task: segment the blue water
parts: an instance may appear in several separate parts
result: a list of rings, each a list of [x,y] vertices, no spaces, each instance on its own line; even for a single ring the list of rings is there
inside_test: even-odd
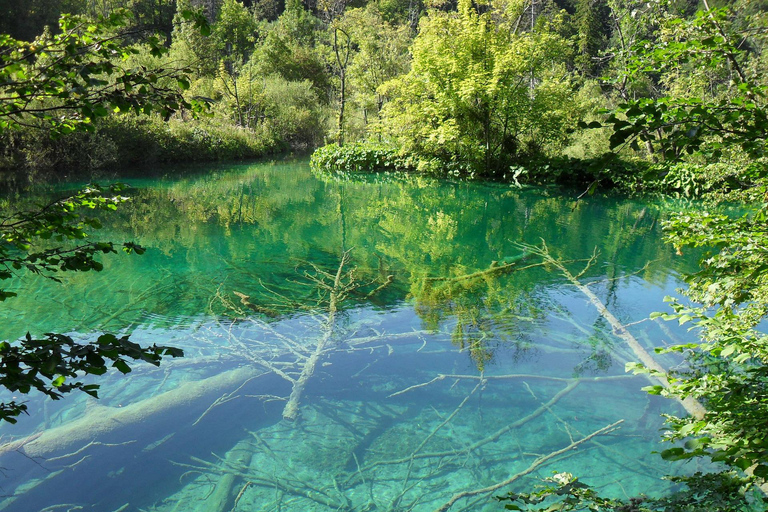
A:
[[[56,402],[28,396],[30,415],[2,428],[3,439],[0,510],[23,511],[435,511],[458,493],[472,491],[449,510],[503,510],[493,496],[531,489],[554,471],[569,471],[608,495],[657,494],[667,487],[662,475],[694,471],[694,465],[668,465],[657,456],[662,413],[682,413],[678,405],[642,392],[649,380],[625,374],[623,365],[634,357],[586,297],[554,268],[538,266],[503,275],[487,272],[472,279],[463,277],[510,261],[522,253],[519,243],[538,244],[545,240],[553,257],[576,261],[567,265],[576,275],[597,248],[596,260],[581,278],[647,349],[684,340],[691,334],[647,319],[680,284],[678,273],[691,268],[695,258],[678,256],[660,241],[660,222],[667,207],[618,199],[592,198],[580,200],[550,191],[521,191],[505,185],[384,177],[345,181],[312,176],[304,160],[228,167],[181,179],[134,180],[133,203],[105,221],[101,238],[137,241],[148,248],[146,255],[106,257],[104,272],[68,276],[63,285],[25,275],[15,285],[21,296],[4,303],[3,336],[12,340],[26,332],[67,332],[88,341],[103,331],[130,333],[133,341],[183,347],[186,357],[154,366],[137,364],[127,377],[113,371],[99,378],[100,400],[76,394]],[[357,289],[338,299],[335,313],[330,315],[331,290],[344,251],[349,251],[341,284]],[[284,419],[286,405],[304,373],[307,381],[298,398],[296,419]],[[614,430],[580,444],[581,438],[620,421]],[[574,443],[578,446],[540,463],[536,462]],[[487,493],[473,491],[513,480]]]

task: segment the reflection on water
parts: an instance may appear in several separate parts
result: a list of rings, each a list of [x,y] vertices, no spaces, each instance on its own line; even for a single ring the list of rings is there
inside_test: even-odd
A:
[[[595,263],[581,278],[647,348],[671,342],[683,334],[645,319],[673,289],[680,260],[659,242],[657,207],[633,202],[592,198],[580,201],[543,192],[524,192],[505,186],[381,176],[349,181],[311,176],[304,162],[221,168],[205,178],[135,183],[134,201],[103,230],[108,239],[134,239],[149,249],[143,257],[119,256],[106,259],[104,273],[69,275],[64,286],[30,278],[18,283],[20,296],[4,304],[4,337],[57,329],[86,337],[100,330],[129,331],[134,341],[182,346],[187,357],[155,367],[138,365],[127,378],[111,373],[101,379],[101,400],[75,395],[57,403],[30,397],[30,416],[2,429],[6,444],[0,451],[2,510],[45,511],[373,511],[502,510],[492,496],[532,486],[554,470],[568,471],[616,496],[662,491],[661,475],[681,470],[661,462],[655,454],[661,413],[676,406],[639,391],[649,381],[623,373],[631,354],[584,296],[553,269],[523,253],[520,244],[546,241],[554,258],[583,261],[599,250]],[[577,274],[585,261],[567,263]]]

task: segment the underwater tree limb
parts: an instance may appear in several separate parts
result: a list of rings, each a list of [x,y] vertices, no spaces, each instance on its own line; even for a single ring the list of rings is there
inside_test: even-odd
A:
[[[223,472],[215,486],[214,490],[208,499],[201,501],[200,506],[196,509],[202,512],[228,512],[234,508],[234,499],[233,490],[235,486],[242,478],[241,476],[230,472]],[[226,454],[224,460],[227,465],[246,467],[250,465],[253,453],[250,445],[247,440],[241,440],[230,450]]]
[[[393,282],[393,275],[386,276],[383,283],[369,292],[360,292],[361,288],[368,287],[377,281],[360,280],[356,274],[356,267],[350,267],[351,250],[342,251],[338,266],[332,273],[309,261],[301,261],[310,269],[301,271],[302,281],[290,281],[300,285],[310,287],[316,295],[316,305],[312,308],[296,304],[289,298],[262,285],[266,291],[283,302],[282,306],[270,311],[275,312],[296,306],[309,312],[301,317],[302,321],[317,322],[307,327],[308,331],[319,334],[300,338],[284,334],[268,322],[247,314],[247,309],[267,314],[262,307],[253,303],[250,296],[238,291],[232,293],[241,299],[238,303],[222,292],[220,285],[209,305],[210,310],[217,299],[228,313],[235,315],[229,324],[216,321],[215,328],[209,329],[213,335],[227,341],[234,355],[248,360],[265,369],[276,374],[292,385],[283,410],[283,418],[293,421],[298,417],[300,400],[322,357],[332,351],[350,351],[377,341],[391,353],[393,349],[384,342],[386,336],[375,331],[377,336],[358,337],[356,332],[339,337],[338,314],[344,301],[353,293],[366,298],[378,293]],[[392,338],[413,337],[417,332],[395,334]],[[269,399],[279,399],[273,395],[269,395]],[[369,346],[366,350],[378,348]]]
[[[447,418],[444,419],[419,445],[411,454],[411,462],[421,450],[429,441],[433,437],[436,435],[439,430],[447,424],[457,415],[467,402],[475,393],[479,389],[485,386],[486,381],[480,380],[472,390],[462,401]]]
[[[344,510],[343,505],[321,491],[307,485],[307,482],[299,481],[304,487],[299,487],[286,481],[282,481],[276,478],[268,478],[247,472],[251,470],[238,464],[228,464],[220,465],[194,457],[189,457],[201,466],[171,461],[172,464],[181,467],[190,468],[205,474],[215,473],[220,475],[231,474],[248,482],[253,486],[258,486],[273,489],[278,489],[288,494],[305,498],[325,506],[333,510]],[[204,510],[211,510],[206,507]]]
[[[298,407],[301,396],[308,381],[312,376],[320,358],[332,341],[334,335],[337,309],[341,300],[343,300],[343,293],[345,288],[342,284],[343,268],[349,260],[349,251],[344,251],[334,279],[333,285],[330,291],[328,310],[328,314],[324,328],[325,332],[307,361],[303,366],[301,374],[294,383],[291,393],[283,411],[283,418],[294,421],[298,415]]]
[[[240,385],[244,381],[258,374],[257,370],[247,367],[240,367],[203,380],[185,383],[174,389],[147,399],[119,408],[98,406],[89,414],[65,424],[28,437],[6,443],[0,446],[0,455],[18,450],[30,457],[44,457],[59,453],[79,444],[84,444],[96,440],[101,436],[120,430],[131,431],[135,425],[174,410],[188,410],[192,404],[205,397],[211,396]]]
[[[548,401],[526,416],[506,425],[484,439],[479,440],[464,448],[459,449],[447,450],[439,452],[430,452],[420,453],[396,459],[377,461],[365,466],[361,471],[368,471],[378,466],[409,463],[414,459],[455,457],[456,456],[470,453],[487,444],[495,441],[505,434],[512,430],[520,427],[544,413],[567,394],[577,387],[580,381],[577,379],[571,379],[566,386],[557,393]]]
[[[255,312],[263,314],[271,318],[277,318],[280,314],[274,310],[250,302],[250,296],[249,296],[237,291],[233,291],[233,294],[239,297],[242,304],[250,309]]]
[[[245,386],[253,379],[258,378],[255,376],[245,380],[238,388],[228,393],[224,393],[221,397],[218,398],[204,411],[192,425],[193,426],[197,425],[213,408],[224,403],[234,400],[240,397],[240,395],[234,395],[239,391]]]
[[[46,459],[47,462],[52,462],[67,458],[72,457],[79,455],[88,449],[94,446],[100,446],[111,447],[124,446],[129,444],[136,443],[136,439],[124,442],[118,443],[107,443],[92,441],[77,450],[76,451],[59,456]]]
[[[394,279],[394,275],[387,275],[383,283],[375,289],[365,295],[365,298],[368,299],[386,288],[393,283]]]
[[[457,282],[482,278],[484,277],[502,275],[517,270],[521,270],[542,265],[541,263],[520,267],[520,264],[529,261],[533,256],[533,254],[523,253],[511,261],[500,265],[494,261],[489,268],[469,274],[453,277],[426,277],[422,279],[427,282],[440,282],[442,281]]]
[[[491,493],[512,483],[522,477],[529,474],[537,469],[546,462],[573,449],[597,436],[606,434],[615,431],[624,420],[619,421],[602,428],[577,441],[573,441],[567,446],[535,460],[528,468],[513,475],[509,478],[501,482],[486,487],[458,493],[441,506],[434,510],[434,512],[446,512],[458,501],[464,498],[478,495]]]
[[[440,374],[429,381],[414,385],[386,396],[390,398],[404,394],[415,389],[421,388],[446,379],[458,379],[489,381],[494,380],[529,379],[540,380],[546,380],[560,382],[570,382],[574,380],[570,378],[531,374],[484,375],[480,376],[475,375],[457,374]],[[598,382],[610,380],[622,380],[636,377],[632,375],[615,375],[613,376],[581,377],[577,380],[581,382]]]
[[[623,340],[630,348],[642,364],[654,372],[653,376],[665,389],[670,387],[666,371],[642,346],[639,342],[626,328],[607,308],[599,298],[584,284],[566,268],[563,262],[552,257],[545,242],[543,240],[541,247],[525,245],[525,249],[539,256],[548,264],[558,269],[565,278],[587,297],[589,301],[597,310],[600,315],[611,325],[614,335]],[[678,401],[690,415],[698,419],[703,418],[706,410],[697,400],[689,397]],[[595,260],[590,259],[590,263]]]
[[[626,455],[610,446],[593,439],[592,444],[604,452],[605,456],[609,453],[617,457],[615,460],[617,464],[628,468],[635,473],[639,473],[638,468],[630,468],[626,462]],[[571,430],[580,436],[584,436],[584,434],[572,426],[561,417],[551,408],[547,408],[549,414],[553,416],[563,427],[573,441]],[[637,459],[632,462],[651,471],[645,474],[652,478],[656,477],[652,474],[656,468],[646,463],[639,459]],[[532,390],[527,386],[529,393],[536,398]]]

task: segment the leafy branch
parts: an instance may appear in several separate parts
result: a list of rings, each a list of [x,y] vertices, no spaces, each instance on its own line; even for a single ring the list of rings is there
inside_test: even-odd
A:
[[[86,241],[90,229],[98,229],[102,226],[97,218],[87,214],[102,211],[112,211],[129,199],[122,195],[123,185],[114,185],[105,190],[95,184],[75,194],[32,210],[15,212],[0,219],[0,280],[7,280],[24,271],[58,281],[57,272],[100,270],[104,267],[96,258],[99,254],[116,253],[117,249],[112,242]],[[80,390],[96,398],[99,385],[82,383],[78,379],[84,374],[101,375],[107,371],[107,361],[124,374],[132,371],[126,359],[141,360],[158,366],[162,356],[182,357],[183,351],[170,347],[153,345],[145,348],[128,340],[128,336],[117,337],[112,334],[103,334],[93,343],[81,343],[64,334],[48,333],[38,339],[27,333],[26,337],[16,342],[0,341],[0,385],[13,392],[28,393],[34,389],[56,400],[74,390]],[[17,422],[16,417],[27,411],[27,405],[14,401],[0,404],[0,421]],[[145,249],[130,241],[121,245],[124,252],[142,254]],[[15,292],[0,289],[0,302],[17,295]],[[49,242],[58,244],[48,248],[32,249]]]

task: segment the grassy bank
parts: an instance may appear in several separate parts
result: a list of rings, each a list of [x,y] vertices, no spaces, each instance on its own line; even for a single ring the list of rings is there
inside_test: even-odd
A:
[[[749,189],[765,178],[767,166],[763,158],[748,163],[740,162],[701,163],[681,162],[654,163],[635,158],[623,158],[613,152],[591,158],[574,158],[564,157],[523,161],[509,167],[507,172],[495,178],[519,185],[553,185],[590,191],[600,190],[634,194],[661,194],[682,197],[698,197],[709,193]],[[317,149],[312,155],[311,164],[314,171],[339,174],[389,172],[412,172],[459,178],[477,178],[467,165],[409,154],[394,146],[379,143],[361,142],[340,146],[332,144]]]
[[[28,127],[21,130],[3,133],[0,137],[0,171],[5,175],[19,173],[32,177],[52,174],[63,176],[81,173],[114,172],[163,164],[251,159],[287,150],[289,145],[264,131],[247,130],[228,124],[216,123],[208,119],[186,121],[174,120],[164,121],[161,117],[136,116],[129,115],[101,120],[92,131],[71,134],[65,137],[53,138],[44,130]]]

